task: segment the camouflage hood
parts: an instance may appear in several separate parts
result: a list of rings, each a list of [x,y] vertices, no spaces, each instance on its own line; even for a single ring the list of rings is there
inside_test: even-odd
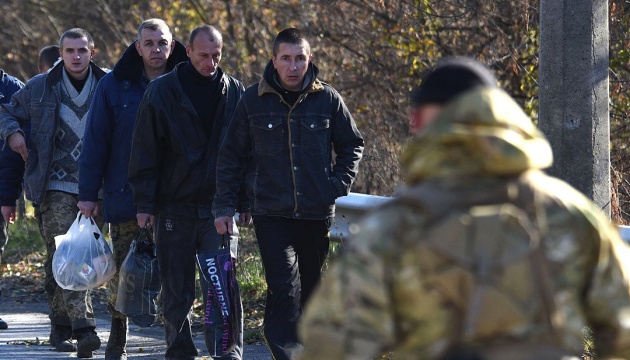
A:
[[[440,178],[463,179],[469,176],[505,176],[516,175],[531,169],[543,169],[552,165],[552,151],[549,143],[515,101],[503,90],[491,88],[481,88],[466,93],[452,101],[427,128],[410,140],[401,157],[401,163],[406,183],[410,185],[431,178]]]

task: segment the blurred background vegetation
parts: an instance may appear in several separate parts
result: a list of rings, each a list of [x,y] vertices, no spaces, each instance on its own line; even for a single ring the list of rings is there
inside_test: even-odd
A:
[[[41,47],[58,42],[60,34],[72,27],[83,27],[94,36],[97,52],[94,61],[102,67],[112,68],[124,49],[135,40],[137,26],[145,19],[158,16],[170,24],[177,39],[186,43],[190,30],[203,23],[213,24],[224,34],[224,55],[221,66],[248,86],[258,81],[270,56],[271,44],[276,33],[287,26],[302,28],[310,39],[315,63],[320,69],[320,78],[339,90],[366,140],[366,148],[359,174],[353,186],[355,192],[386,196],[391,196],[401,180],[397,156],[407,138],[407,95],[420,81],[425,72],[442,56],[464,55],[476,58],[492,68],[504,89],[514,97],[531,116],[534,122],[538,122],[539,0],[261,0],[91,0],[3,0],[0,4],[0,17],[2,21],[0,49],[0,67],[25,81],[37,73],[37,53]],[[630,2],[626,0],[609,0],[610,103],[613,219],[620,225],[630,221],[628,173],[630,154],[627,142],[630,132],[627,121],[630,108],[629,83],[630,39],[628,35],[630,16]],[[264,293],[264,280],[252,234],[246,230],[242,235],[244,248],[239,265],[242,286],[247,299],[260,300]],[[40,241],[36,229],[25,225],[15,224],[15,239],[8,247],[19,257],[29,253],[27,238]],[[262,311],[255,306],[249,306],[250,311]]]
[[[279,30],[291,26],[303,29],[311,41],[315,64],[319,66],[321,78],[335,87],[343,96],[366,140],[365,154],[353,191],[390,197],[401,179],[398,164],[398,154],[407,137],[407,95],[425,73],[441,56],[464,55],[475,57],[492,68],[505,89],[518,100],[536,123],[538,103],[539,0],[501,0],[489,1],[467,0],[211,0],[3,0],[0,4],[2,22],[0,50],[0,67],[25,81],[37,73],[37,53],[41,47],[57,42],[61,33],[71,27],[83,27],[94,36],[97,52],[95,63],[111,69],[124,49],[135,40],[137,27],[146,17],[164,18],[172,27],[175,37],[185,43],[191,30],[204,22],[217,26],[224,34],[224,56],[221,66],[249,86],[257,82],[270,56],[271,41]],[[626,0],[610,0],[610,108],[613,180],[613,216],[618,223],[628,223],[628,185],[626,171],[629,158],[626,141],[630,133],[627,120],[630,99],[628,92],[630,50],[627,32],[630,19],[630,2]]]

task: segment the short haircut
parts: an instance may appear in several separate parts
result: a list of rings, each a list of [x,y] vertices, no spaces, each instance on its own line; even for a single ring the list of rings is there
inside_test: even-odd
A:
[[[302,31],[296,28],[286,28],[278,33],[274,41],[273,48],[273,56],[276,56],[279,50],[280,44],[285,43],[296,45],[304,45],[306,49],[308,54],[310,55],[311,50],[309,42],[306,39]]]
[[[138,40],[139,39],[140,39],[142,31],[142,30],[147,29],[154,31],[158,30],[159,29],[167,29],[170,35],[171,31],[171,29],[170,28],[164,20],[156,18],[151,18],[142,22],[137,31]]]
[[[490,69],[480,62],[475,59],[467,57],[448,57],[441,60],[439,64],[427,73],[418,87],[410,93],[410,104],[414,108],[429,104],[443,105],[460,95],[475,87],[480,86],[498,87],[496,78]]]
[[[73,39],[77,39],[86,38],[88,43],[88,48],[93,51],[94,47],[94,41],[91,35],[85,30],[81,28],[73,28],[68,30],[63,33],[60,39],[59,45],[62,50],[63,48],[63,41],[67,38]]]
[[[38,58],[38,64],[40,68],[44,66],[51,69],[59,57],[59,52],[60,46],[52,44],[54,45],[47,45],[42,48],[39,53]]]
[[[213,26],[205,24],[197,27],[191,33],[189,39],[189,44],[191,47],[196,37],[201,33],[206,34],[211,42],[223,42],[222,36],[218,29]]]

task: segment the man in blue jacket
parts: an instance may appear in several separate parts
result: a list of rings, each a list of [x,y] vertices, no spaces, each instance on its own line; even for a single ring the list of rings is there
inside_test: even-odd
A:
[[[16,202],[21,192],[22,174],[24,170],[24,163],[20,156],[8,147],[4,147],[4,142],[0,140],[0,206],[2,206],[2,217],[0,217],[0,225],[3,229],[0,232],[0,264],[4,248],[9,238],[8,225],[15,221],[15,210]],[[0,69],[0,104],[8,103],[12,95],[24,86],[23,82]],[[7,323],[0,318],[0,329],[7,329]]]
[[[46,243],[47,257],[45,264],[46,277],[45,284],[50,310],[51,329],[50,342],[57,351],[69,352],[76,351],[79,358],[93,357],[93,351],[100,347],[100,340],[95,331],[96,324],[89,292],[68,290],[60,288],[53,277],[52,260],[56,249],[54,236],[65,234],[76,218],[78,195],[78,157],[81,151],[85,120],[98,81],[106,73],[91,61],[95,52],[93,37],[85,29],[73,28],[63,33],[60,39],[60,55],[62,59],[47,73],[38,75],[29,80],[24,87],[14,94],[10,103],[0,105],[0,138],[26,162],[24,176],[26,198],[34,204],[41,234]],[[26,138],[29,126],[31,130],[31,137]],[[77,340],[76,348],[72,342],[72,338]]]
[[[132,192],[127,180],[127,173],[133,133],[138,107],[149,82],[168,71],[172,70],[177,63],[187,59],[184,45],[174,40],[169,26],[162,19],[147,19],[138,27],[138,39],[128,47],[112,71],[100,81],[88,115],[83,142],[83,148],[79,161],[79,208],[86,217],[99,213],[98,203],[99,193],[103,187],[103,220],[109,224],[110,235],[113,243],[117,269],[120,269],[138,229]],[[112,316],[111,330],[105,354],[107,360],[126,359],[126,342],[128,327],[128,320],[126,316],[115,309],[119,278],[118,273],[109,282],[108,308]]]

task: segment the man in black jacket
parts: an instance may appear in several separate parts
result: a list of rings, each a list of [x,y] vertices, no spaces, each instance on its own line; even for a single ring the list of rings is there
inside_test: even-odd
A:
[[[321,276],[321,271],[329,250],[329,231],[337,197],[347,195],[358,170],[364,144],[354,120],[337,91],[317,78],[318,68],[313,64],[310,46],[299,29],[289,28],[280,32],[275,39],[272,59],[266,67],[263,79],[244,93],[226,135],[229,140],[222,144],[217,163],[217,196],[213,205],[216,229],[222,234],[231,231],[233,224],[232,216],[237,209],[239,184],[243,173],[247,173],[246,181],[256,235],[265,271],[268,289],[266,302],[264,332],[268,346],[277,360],[294,359],[302,350],[296,327],[304,306]]]
[[[133,190],[134,204],[137,208],[137,221],[139,226],[154,226],[161,275],[165,333],[167,345],[166,359],[194,359],[198,352],[193,342],[189,317],[195,297],[195,257],[197,253],[211,252],[220,246],[222,238],[215,230],[211,207],[215,191],[216,157],[228,123],[244,89],[240,81],[224,73],[218,65],[221,58],[223,42],[220,32],[212,26],[204,25],[192,31],[186,51],[191,61],[177,65],[171,72],[151,82],[141,102],[134,131],[129,170],[129,182]],[[224,353],[215,348],[215,344],[207,343],[211,355],[226,359],[242,359],[242,314],[239,315],[239,338],[230,346],[231,350]],[[247,209],[243,207],[244,219],[248,218]]]

